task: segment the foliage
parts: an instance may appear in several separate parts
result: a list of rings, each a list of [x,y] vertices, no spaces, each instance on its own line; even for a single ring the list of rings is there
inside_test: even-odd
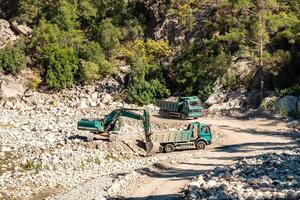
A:
[[[300,84],[297,84],[291,87],[282,89],[276,88],[275,91],[277,95],[282,97],[283,96],[289,95],[296,96],[300,96]]]
[[[2,70],[6,73],[10,73],[14,75],[18,74],[21,70],[25,68],[27,63],[27,59],[23,50],[23,46],[20,42],[19,44],[11,45],[4,49],[0,51],[0,71]]]
[[[229,65],[229,56],[224,52],[224,48],[218,43],[214,41],[205,41],[201,44],[197,44],[197,46],[193,46],[186,52],[176,59],[173,64],[172,73],[170,74],[170,78],[175,85],[176,90],[187,95],[196,95],[200,92],[202,96],[207,97],[211,92],[211,88],[214,82],[219,76],[223,75]]]
[[[82,59],[84,60],[93,62],[97,64],[100,64],[103,59],[105,59],[105,56],[101,47],[98,42],[89,41],[84,43],[80,46],[78,56]]]
[[[96,41],[100,43],[100,44],[107,53],[111,55],[112,51],[118,48],[120,44],[120,40],[122,37],[122,35],[120,29],[113,24],[111,19],[108,18],[108,19],[103,20],[99,26],[95,26],[93,32],[94,33],[93,36]]]
[[[193,0],[145,1],[125,0],[80,0],[47,0],[43,1],[33,0],[0,0],[0,17],[10,21],[16,20],[20,23],[24,23],[33,28],[33,34],[25,42],[25,48],[20,45],[10,46],[0,52],[0,69],[6,73],[16,74],[25,67],[27,60],[25,55],[30,58],[30,66],[39,69],[40,79],[32,80],[35,89],[40,81],[53,89],[67,87],[76,82],[88,83],[116,73],[118,64],[126,60],[126,65],[130,65],[130,69],[128,89],[129,99],[140,104],[151,102],[156,98],[162,98],[168,95],[169,91],[174,95],[200,95],[203,101],[212,92],[215,81],[218,80],[224,88],[233,90],[241,86],[245,82],[251,82],[253,77],[246,77],[242,82],[230,68],[232,57],[251,59],[252,63],[260,67],[260,57],[261,45],[263,50],[262,58],[264,71],[272,77],[268,89],[280,88],[280,93],[286,94],[298,89],[290,89],[299,82],[300,48],[300,4],[298,0],[270,0],[266,1],[254,0],[227,0],[212,5],[210,0],[197,1]],[[167,39],[154,40],[159,32],[162,38],[173,38],[173,34],[185,36],[177,39],[182,43],[170,44]],[[171,28],[167,26],[173,23],[177,24]]]
[[[45,80],[47,85],[52,89],[59,89],[71,86],[73,84],[75,75],[77,71],[78,66],[78,60],[76,54],[75,54],[73,49],[69,47],[61,47],[60,45],[56,44],[52,44],[45,46],[43,49],[43,63],[46,68],[46,73]]]
[[[29,80],[29,82],[27,84],[28,87],[33,90],[37,90],[42,82],[41,78],[39,77],[41,76],[35,75]]]
[[[140,82],[133,84],[130,85],[128,90],[129,96],[129,101],[132,102],[136,103],[140,105],[146,105],[144,104],[154,103],[154,100],[164,98],[170,95],[169,91],[159,80],[155,79],[148,82],[146,81]]]
[[[90,83],[95,80],[98,80],[100,78],[99,71],[99,66],[96,64],[90,61],[86,61],[88,62],[83,62],[81,67],[80,70],[82,72],[80,72],[82,79],[83,82],[86,83]]]
[[[163,68],[159,60],[161,58],[170,55],[171,51],[168,42],[164,40],[160,40],[156,41],[152,40],[143,41],[139,40],[136,40],[129,49],[123,49],[122,52],[125,56],[127,58],[127,62],[131,65],[131,69],[130,74],[132,80],[130,85],[128,89],[129,100],[134,103],[143,104],[153,103],[155,99],[164,98],[170,94],[169,90],[166,88],[165,83],[163,77]]]

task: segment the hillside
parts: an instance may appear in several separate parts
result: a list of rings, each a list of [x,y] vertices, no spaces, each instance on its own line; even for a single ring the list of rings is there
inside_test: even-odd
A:
[[[0,54],[0,70],[5,74],[19,75],[26,67],[34,71],[34,76],[29,78],[30,86],[34,89],[42,88],[56,91],[63,88],[68,88],[75,84],[90,84],[97,80],[101,80],[110,75],[125,84],[127,100],[134,103],[143,104],[151,103],[155,98],[164,98],[170,95],[198,95],[204,100],[217,88],[231,91],[242,88],[247,91],[260,88],[263,80],[263,87],[277,92],[286,91],[299,94],[300,56],[299,58],[300,3],[296,0],[273,0],[264,2],[257,0],[197,1],[193,0],[183,1],[155,1],[149,0],[145,1],[133,0],[126,1],[104,0],[97,1],[93,0],[76,1],[72,0],[47,1],[27,0],[0,0],[0,18],[9,22],[13,28],[17,25],[27,27],[29,31],[22,34],[14,29],[7,31],[13,31],[16,35],[12,34],[8,41],[2,41],[3,45]],[[0,32],[4,39],[5,30]],[[1,23],[8,29],[7,24]]]

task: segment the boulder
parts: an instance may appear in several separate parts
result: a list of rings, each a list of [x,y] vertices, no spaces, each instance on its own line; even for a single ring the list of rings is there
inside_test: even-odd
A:
[[[2,49],[9,43],[14,41],[18,39],[18,38],[10,28],[10,23],[8,21],[1,19],[0,20],[0,49]]]
[[[204,102],[210,106],[214,104],[217,104],[223,102],[226,98],[227,94],[223,92],[219,91],[215,92],[211,95],[208,98],[208,99]]]
[[[113,97],[109,94],[107,93],[103,93],[101,97],[101,102],[104,104],[109,104],[113,101]]]
[[[31,28],[24,24],[18,24],[15,20],[11,25],[12,28],[17,32],[26,36],[30,36],[33,30]]]
[[[25,92],[25,89],[23,85],[19,83],[12,81],[7,80],[5,81],[0,81],[0,100],[11,99],[15,99],[19,98],[23,96]]]
[[[281,98],[277,99],[277,101],[275,103],[275,109],[280,112],[286,113],[293,112],[297,110],[297,105],[298,97],[288,95],[286,96],[285,96]]]
[[[287,125],[291,128],[295,128],[300,130],[300,120],[295,120],[291,122]]]
[[[81,100],[81,101],[79,105],[80,110],[81,109],[85,109],[89,107],[88,106],[85,99]]]

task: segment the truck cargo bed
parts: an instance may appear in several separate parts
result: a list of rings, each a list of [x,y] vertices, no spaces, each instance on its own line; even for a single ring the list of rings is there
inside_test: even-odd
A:
[[[157,99],[156,104],[160,109],[174,112],[178,112],[178,103],[176,102],[166,101],[162,100],[158,100]]]
[[[162,143],[185,142],[189,141],[194,138],[191,137],[191,133],[185,132],[161,132],[159,133],[153,133],[151,136],[152,141],[155,142]]]

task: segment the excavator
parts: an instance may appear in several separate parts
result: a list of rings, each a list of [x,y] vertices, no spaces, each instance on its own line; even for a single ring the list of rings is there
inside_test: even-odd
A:
[[[119,117],[125,117],[143,121],[144,135],[147,155],[152,155],[159,151],[160,144],[156,142],[152,142],[151,137],[152,133],[150,125],[150,118],[149,114],[145,109],[143,113],[144,114],[140,114],[136,113],[129,109],[117,109],[115,110],[114,110],[103,118],[101,119],[82,119],[77,122],[77,129],[80,130],[86,130],[91,132],[95,134],[107,134],[111,140],[111,138],[113,138],[115,131],[117,131],[119,127],[118,121]]]

